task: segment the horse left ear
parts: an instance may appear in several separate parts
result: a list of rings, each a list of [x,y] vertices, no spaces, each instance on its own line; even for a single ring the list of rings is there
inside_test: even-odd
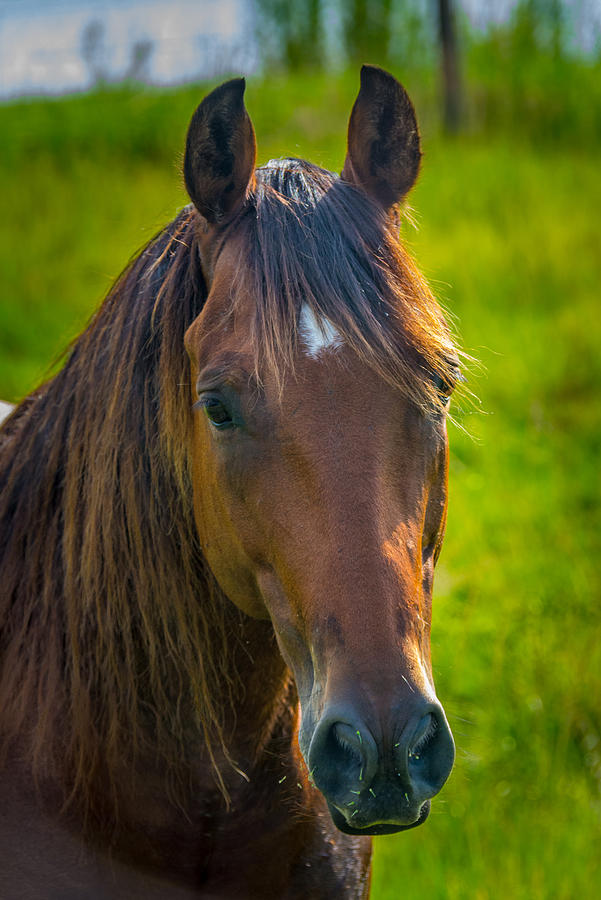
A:
[[[242,203],[254,176],[256,145],[253,127],[244,104],[245,79],[239,78],[224,83],[205,97],[195,112],[190,123],[187,136],[183,171],[186,188],[191,199],[202,216],[211,224],[218,224],[230,218]]]
[[[377,67],[365,65],[361,68],[360,89],[349,120],[347,156],[341,176],[343,180],[353,183],[360,187],[387,211],[405,197],[417,179],[421,157],[419,132],[414,108],[403,86],[389,73]]]

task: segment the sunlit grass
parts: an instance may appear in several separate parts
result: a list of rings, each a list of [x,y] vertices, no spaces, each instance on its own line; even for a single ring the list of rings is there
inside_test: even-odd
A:
[[[444,141],[427,132],[422,177],[411,200],[420,229],[402,231],[456,322],[467,350],[482,362],[482,373],[470,383],[482,406],[459,417],[466,431],[451,425],[451,498],[447,538],[438,570],[433,635],[433,656],[438,688],[457,740],[457,765],[424,827],[377,843],[373,898],[593,898],[601,878],[601,614],[599,464],[601,457],[601,318],[599,314],[601,173],[597,155],[580,146],[553,150],[500,137]],[[32,388],[67,341],[80,329],[129,257],[186,201],[177,168],[186,125],[200,91],[189,88],[163,96],[127,93],[0,109],[3,213],[0,222],[0,398],[14,400]],[[247,101],[257,129],[260,162],[281,154],[304,156],[338,170],[343,162],[346,118],[357,86],[356,76],[331,81],[316,77],[251,85]]]
[[[601,677],[599,539],[601,322],[597,314],[600,258],[595,250],[601,179],[595,160],[577,152],[546,154],[502,145],[460,143],[432,146],[415,199],[422,228],[410,239],[422,264],[457,317],[467,348],[483,362],[485,372],[473,382],[483,412],[462,419],[471,436],[451,427],[451,502],[447,536],[438,575],[432,650],[439,691],[446,705],[459,749],[456,767],[424,830],[379,843],[374,896],[396,898],[405,877],[404,897],[593,897],[600,873],[601,799],[601,727],[598,699]]]

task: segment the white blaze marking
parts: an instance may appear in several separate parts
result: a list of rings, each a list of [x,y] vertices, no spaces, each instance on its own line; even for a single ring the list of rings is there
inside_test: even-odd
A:
[[[304,304],[301,310],[299,323],[301,335],[308,349],[308,355],[315,358],[321,351],[334,349],[342,345],[342,340],[339,333],[329,320],[324,318],[318,320],[313,311],[308,305]]]

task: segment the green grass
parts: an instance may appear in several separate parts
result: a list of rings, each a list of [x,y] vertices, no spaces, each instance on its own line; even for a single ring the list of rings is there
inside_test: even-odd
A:
[[[458,746],[458,764],[425,829],[378,845],[375,897],[398,898],[400,881],[391,879],[390,871],[412,872],[404,897],[595,897],[601,874],[601,721],[599,703],[601,675],[599,541],[599,462],[601,448],[600,357],[598,210],[601,199],[601,175],[595,159],[575,151],[547,153],[508,145],[460,143],[432,146],[414,202],[420,213],[421,229],[412,240],[419,259],[459,319],[466,346],[481,359],[486,371],[474,383],[484,413],[463,419],[473,439],[451,427],[451,503],[447,537],[437,576],[433,654],[439,692],[445,701]]]
[[[433,633],[433,657],[438,689],[456,735],[457,765],[424,827],[397,837],[377,839],[373,898],[596,898],[601,877],[601,607],[599,485],[601,449],[601,318],[599,314],[601,174],[597,150],[576,139],[537,144],[512,132],[444,141],[427,127],[423,173],[412,200],[420,227],[403,231],[438,294],[456,317],[466,349],[481,360],[482,372],[471,384],[481,401],[481,411],[459,417],[467,432],[451,425],[451,501],[447,537],[437,575]],[[158,95],[128,91],[0,108],[2,219],[0,223],[0,398],[17,399],[34,385],[69,338],[80,329],[128,258],[185,202],[177,164],[189,116],[202,91],[188,88]],[[247,102],[257,130],[260,162],[279,154],[302,155],[335,169],[342,165],[346,119],[356,87],[356,77],[326,80],[316,75],[250,84]]]

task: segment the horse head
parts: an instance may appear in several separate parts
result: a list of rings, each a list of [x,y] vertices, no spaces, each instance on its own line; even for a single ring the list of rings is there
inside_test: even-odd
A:
[[[390,74],[365,66],[349,125],[347,158],[340,177],[299,160],[279,160],[255,170],[255,135],[243,102],[244,81],[232,80],[213,91],[195,112],[188,134],[184,168],[187,189],[198,214],[197,228],[207,301],[185,337],[192,368],[194,422],[191,448],[196,522],[206,560],[226,596],[248,616],[271,620],[282,656],[294,675],[301,706],[300,747],[313,782],[325,797],[335,825],[349,834],[384,834],[409,828],[426,820],[430,800],[447,779],[455,757],[453,739],[431,677],[430,634],[433,572],[443,537],[447,503],[448,449],[445,416],[457,358],[441,312],[398,239],[398,206],[417,179],[421,153],[415,113],[405,90]]]

